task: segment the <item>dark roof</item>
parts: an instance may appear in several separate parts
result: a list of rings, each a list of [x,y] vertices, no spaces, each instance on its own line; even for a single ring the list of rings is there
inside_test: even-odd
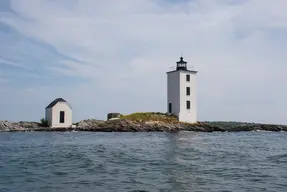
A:
[[[178,63],[185,63],[186,65],[187,62],[183,60],[183,57],[180,57],[180,61],[176,62],[176,63],[180,64]]]
[[[62,98],[58,98],[56,99],[49,104],[46,108],[47,109],[48,108],[52,108],[54,106],[59,102],[67,102]]]
[[[175,70],[166,72],[166,73],[170,73],[178,71],[183,71],[191,73],[195,73],[195,75],[198,71],[189,70],[185,69],[177,69],[179,70]]]

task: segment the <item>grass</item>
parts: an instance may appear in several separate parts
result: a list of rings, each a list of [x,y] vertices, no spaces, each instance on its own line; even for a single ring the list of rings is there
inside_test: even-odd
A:
[[[157,121],[168,123],[177,123],[178,121],[177,117],[176,116],[165,113],[155,112],[139,112],[130,114],[126,115],[123,115],[119,118],[124,119],[125,119],[138,122]]]

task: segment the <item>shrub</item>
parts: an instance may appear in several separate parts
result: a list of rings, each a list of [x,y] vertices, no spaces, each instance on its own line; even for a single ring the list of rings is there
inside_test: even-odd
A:
[[[138,122],[138,121],[142,122],[149,121],[159,121],[169,123],[174,123],[178,122],[176,116],[167,114],[168,113],[152,112],[137,112],[139,113],[134,113],[127,115],[125,115],[121,116],[121,119],[126,119]]]
[[[48,127],[48,121],[46,119],[42,118],[41,120],[40,118],[40,125],[44,127]]]

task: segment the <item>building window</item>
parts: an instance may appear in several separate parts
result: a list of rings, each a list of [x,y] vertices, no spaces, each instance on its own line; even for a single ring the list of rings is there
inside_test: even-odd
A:
[[[190,75],[188,73],[186,76],[186,81],[189,82],[190,80]]]
[[[65,112],[64,111],[60,111],[60,119],[59,117],[60,123],[64,123],[65,119]]]
[[[190,87],[186,87],[186,95],[188,95],[189,97],[190,93]]]
[[[172,103],[169,103],[168,110],[169,113],[172,113]]]
[[[190,109],[190,101],[186,101],[186,108],[189,109]]]

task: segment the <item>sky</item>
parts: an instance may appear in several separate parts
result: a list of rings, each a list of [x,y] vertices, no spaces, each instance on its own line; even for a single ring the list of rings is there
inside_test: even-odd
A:
[[[105,119],[108,112],[120,112],[125,114],[135,112],[167,112],[166,72],[174,67],[182,54],[190,69],[198,70],[197,77],[197,87],[198,121],[236,121],[287,124],[287,91],[286,87],[287,77],[286,73],[287,69],[287,21],[287,0],[135,0],[11,0],[0,0],[0,119],[12,121],[39,121],[45,114],[44,108],[56,98],[62,97],[73,106],[73,122],[90,118]]]

